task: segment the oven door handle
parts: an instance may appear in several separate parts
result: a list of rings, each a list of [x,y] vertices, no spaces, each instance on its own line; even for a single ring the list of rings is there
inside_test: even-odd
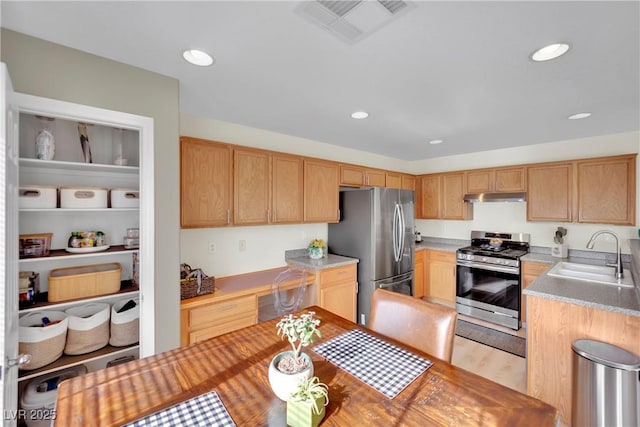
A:
[[[519,268],[515,267],[502,266],[491,264],[491,265],[476,263],[470,261],[466,261],[458,260],[457,262],[457,266],[468,267],[473,268],[490,271],[494,271],[513,274],[519,275]]]

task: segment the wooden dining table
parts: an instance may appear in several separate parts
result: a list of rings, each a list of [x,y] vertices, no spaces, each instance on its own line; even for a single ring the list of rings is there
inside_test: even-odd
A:
[[[400,343],[331,313],[315,305],[302,311],[314,311],[321,322],[319,327],[322,337],[303,351],[312,357],[316,376],[329,387],[329,400],[322,426],[550,426],[558,424],[558,414],[555,408],[535,398],[513,390]],[[277,336],[277,318],[200,342],[67,380],[59,385],[56,410],[56,426],[109,426],[122,425],[214,390],[237,426],[286,426],[286,402],[280,400],[272,393],[268,378],[268,364],[276,354],[289,348],[289,343]],[[389,398],[316,353],[313,347],[356,328],[428,360],[434,363],[393,398]]]

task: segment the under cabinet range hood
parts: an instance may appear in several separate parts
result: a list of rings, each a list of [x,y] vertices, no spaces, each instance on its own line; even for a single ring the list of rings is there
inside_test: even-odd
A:
[[[467,194],[463,197],[464,202],[476,203],[491,202],[522,202],[526,201],[526,192],[516,192],[514,193],[483,193]]]

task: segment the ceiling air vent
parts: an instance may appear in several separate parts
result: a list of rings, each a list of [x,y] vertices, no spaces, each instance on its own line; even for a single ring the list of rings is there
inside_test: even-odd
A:
[[[347,43],[353,44],[379,29],[414,7],[413,3],[397,0],[393,1],[383,0],[373,1],[369,0],[337,1],[315,0],[313,1],[303,1],[295,8],[295,12],[307,20],[328,31]]]

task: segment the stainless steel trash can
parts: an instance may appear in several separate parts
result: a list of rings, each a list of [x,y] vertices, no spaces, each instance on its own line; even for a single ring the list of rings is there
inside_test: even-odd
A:
[[[572,345],[573,352],[572,395],[572,426],[576,427],[599,426],[608,427],[621,426],[640,426],[640,357],[626,350],[613,345],[593,340],[583,339],[574,341]]]

